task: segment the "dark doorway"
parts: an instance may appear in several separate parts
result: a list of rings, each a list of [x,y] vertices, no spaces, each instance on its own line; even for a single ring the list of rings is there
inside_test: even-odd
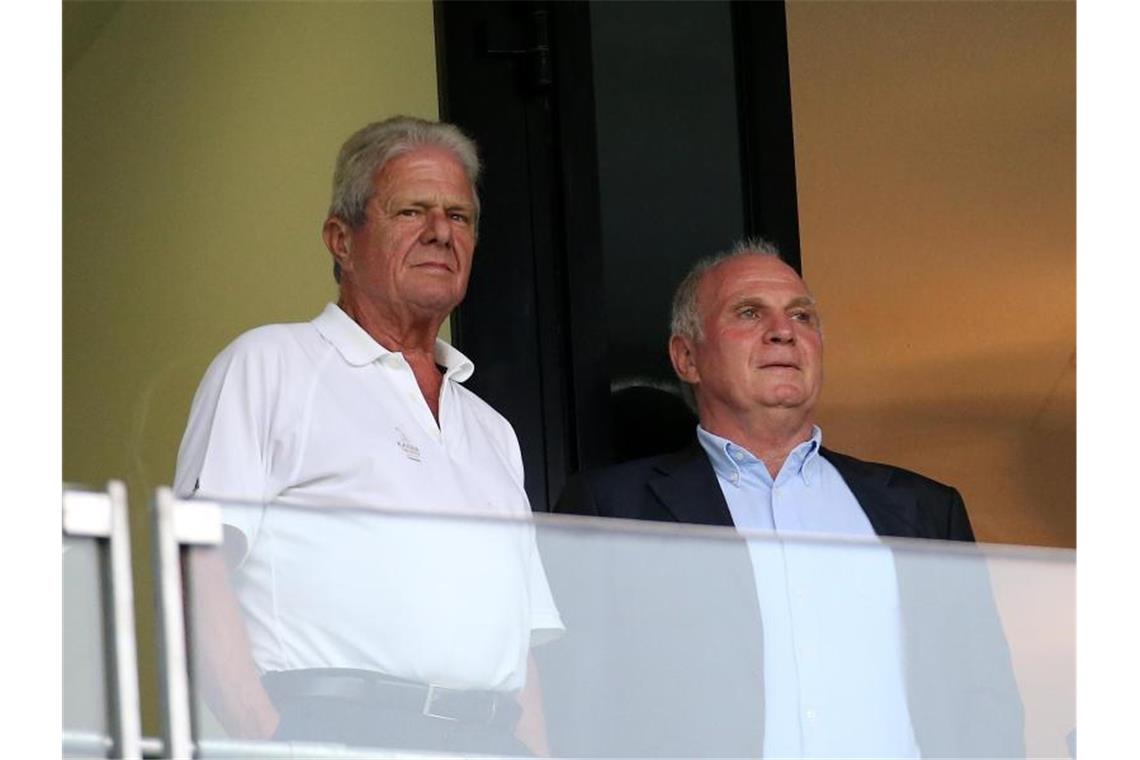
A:
[[[536,510],[548,509],[573,471],[679,446],[691,436],[695,421],[681,406],[665,350],[671,292],[694,259],[723,249],[742,235],[761,235],[775,240],[798,269],[799,247],[785,21],[783,3],[677,2],[436,2],[441,115],[462,127],[479,142],[486,167],[481,193],[484,210],[476,263],[468,295],[452,321],[455,341],[477,364],[470,386],[511,421],[520,439],[530,499]]]

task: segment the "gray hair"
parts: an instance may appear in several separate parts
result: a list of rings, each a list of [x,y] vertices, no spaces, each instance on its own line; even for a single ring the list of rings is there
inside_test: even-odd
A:
[[[673,297],[671,320],[671,334],[685,337],[696,342],[704,339],[697,297],[700,283],[710,271],[725,261],[743,256],[752,255],[782,257],[775,244],[761,238],[744,238],[736,242],[728,249],[700,259],[694,264],[678,286]],[[693,386],[687,382],[681,381],[681,396],[694,413],[699,413]]]
[[[462,166],[470,184],[474,205],[474,229],[478,229],[480,206],[477,187],[481,167],[476,144],[455,125],[405,116],[395,116],[385,120],[372,123],[358,130],[345,141],[339,152],[334,170],[331,202],[327,216],[339,218],[355,230],[365,223],[367,206],[373,194],[375,175],[390,161],[419,147],[437,147],[451,152]],[[339,265],[334,264],[334,278],[339,282]]]
[[[700,284],[707,273],[725,261],[742,256],[753,255],[781,257],[780,251],[775,244],[761,238],[745,238],[736,242],[728,249],[700,259],[695,263],[678,286],[673,297],[671,319],[671,334],[688,338],[694,341],[703,340],[703,334],[697,296]]]

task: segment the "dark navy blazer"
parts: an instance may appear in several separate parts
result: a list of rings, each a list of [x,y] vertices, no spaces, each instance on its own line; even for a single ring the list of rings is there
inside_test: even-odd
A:
[[[727,526],[734,524],[712,467],[703,449],[696,443],[680,452],[628,462],[579,476],[568,484],[553,511],[597,516]],[[961,496],[955,489],[911,471],[888,465],[867,462],[821,447],[820,454],[835,467],[867,515],[876,533],[881,536],[971,541],[975,540]]]
[[[609,650],[613,668],[627,668],[641,682],[603,708],[601,699],[595,720],[615,722],[606,747],[573,747],[582,755],[594,750],[617,754],[655,756],[678,754],[760,756],[762,744],[762,708],[761,619],[753,590],[741,577],[752,578],[746,551],[708,555],[713,567],[636,567],[635,563],[608,563],[634,578],[598,578],[598,584],[610,583],[613,594],[641,597],[652,582],[685,588],[665,604],[680,621],[643,603],[635,613],[650,622],[627,616],[617,625],[630,640],[624,642],[598,637],[586,649]],[[899,585],[911,720],[923,757],[1024,757],[1023,710],[985,568],[972,546],[946,547],[948,560],[933,562],[923,543],[891,546]],[[580,474],[569,482],[553,511],[570,514],[732,527],[733,523],[719,483],[704,450],[695,442],[680,452],[638,460]],[[900,467],[867,462],[821,447],[820,454],[838,470],[879,536],[973,542],[974,537],[962,498],[956,489]],[[734,668],[721,665],[725,658],[708,658],[708,669],[676,669],[659,680],[654,671],[666,656],[648,643],[663,626],[696,625],[693,646],[725,646],[740,653]],[[621,735],[623,721],[644,722],[636,713],[640,704],[658,704],[664,692],[677,711],[660,719],[663,735],[635,738]],[[723,701],[711,709],[685,701],[698,693],[723,695]],[[572,584],[580,588],[587,572],[581,563]],[[608,614],[622,617],[628,605],[614,604]],[[699,593],[700,585],[717,584],[717,594]],[[567,609],[568,634],[573,634],[573,609]],[[552,585],[568,587],[552,576]],[[739,591],[726,596],[725,587]]]

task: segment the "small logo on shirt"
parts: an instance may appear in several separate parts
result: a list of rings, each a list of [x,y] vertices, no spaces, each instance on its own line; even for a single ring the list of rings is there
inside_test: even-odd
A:
[[[411,442],[401,429],[397,427],[395,430],[398,438],[397,445],[408,459],[415,462],[421,462],[421,454],[419,448]]]

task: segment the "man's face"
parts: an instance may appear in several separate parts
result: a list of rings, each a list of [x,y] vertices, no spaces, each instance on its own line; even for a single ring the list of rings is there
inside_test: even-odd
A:
[[[696,295],[704,338],[696,342],[675,337],[671,348],[675,365],[682,378],[693,385],[703,419],[707,413],[739,415],[765,408],[799,409],[810,415],[822,388],[822,340],[815,302],[794,270],[773,256],[747,255],[727,260],[704,275]]]
[[[349,233],[347,255],[341,259],[342,279],[349,279],[353,288],[375,306],[388,310],[406,311],[417,316],[443,316],[461,302],[467,288],[475,243],[475,206],[469,182],[461,164],[448,150],[423,146],[389,161],[374,178],[374,193],[367,206],[365,223]]]

